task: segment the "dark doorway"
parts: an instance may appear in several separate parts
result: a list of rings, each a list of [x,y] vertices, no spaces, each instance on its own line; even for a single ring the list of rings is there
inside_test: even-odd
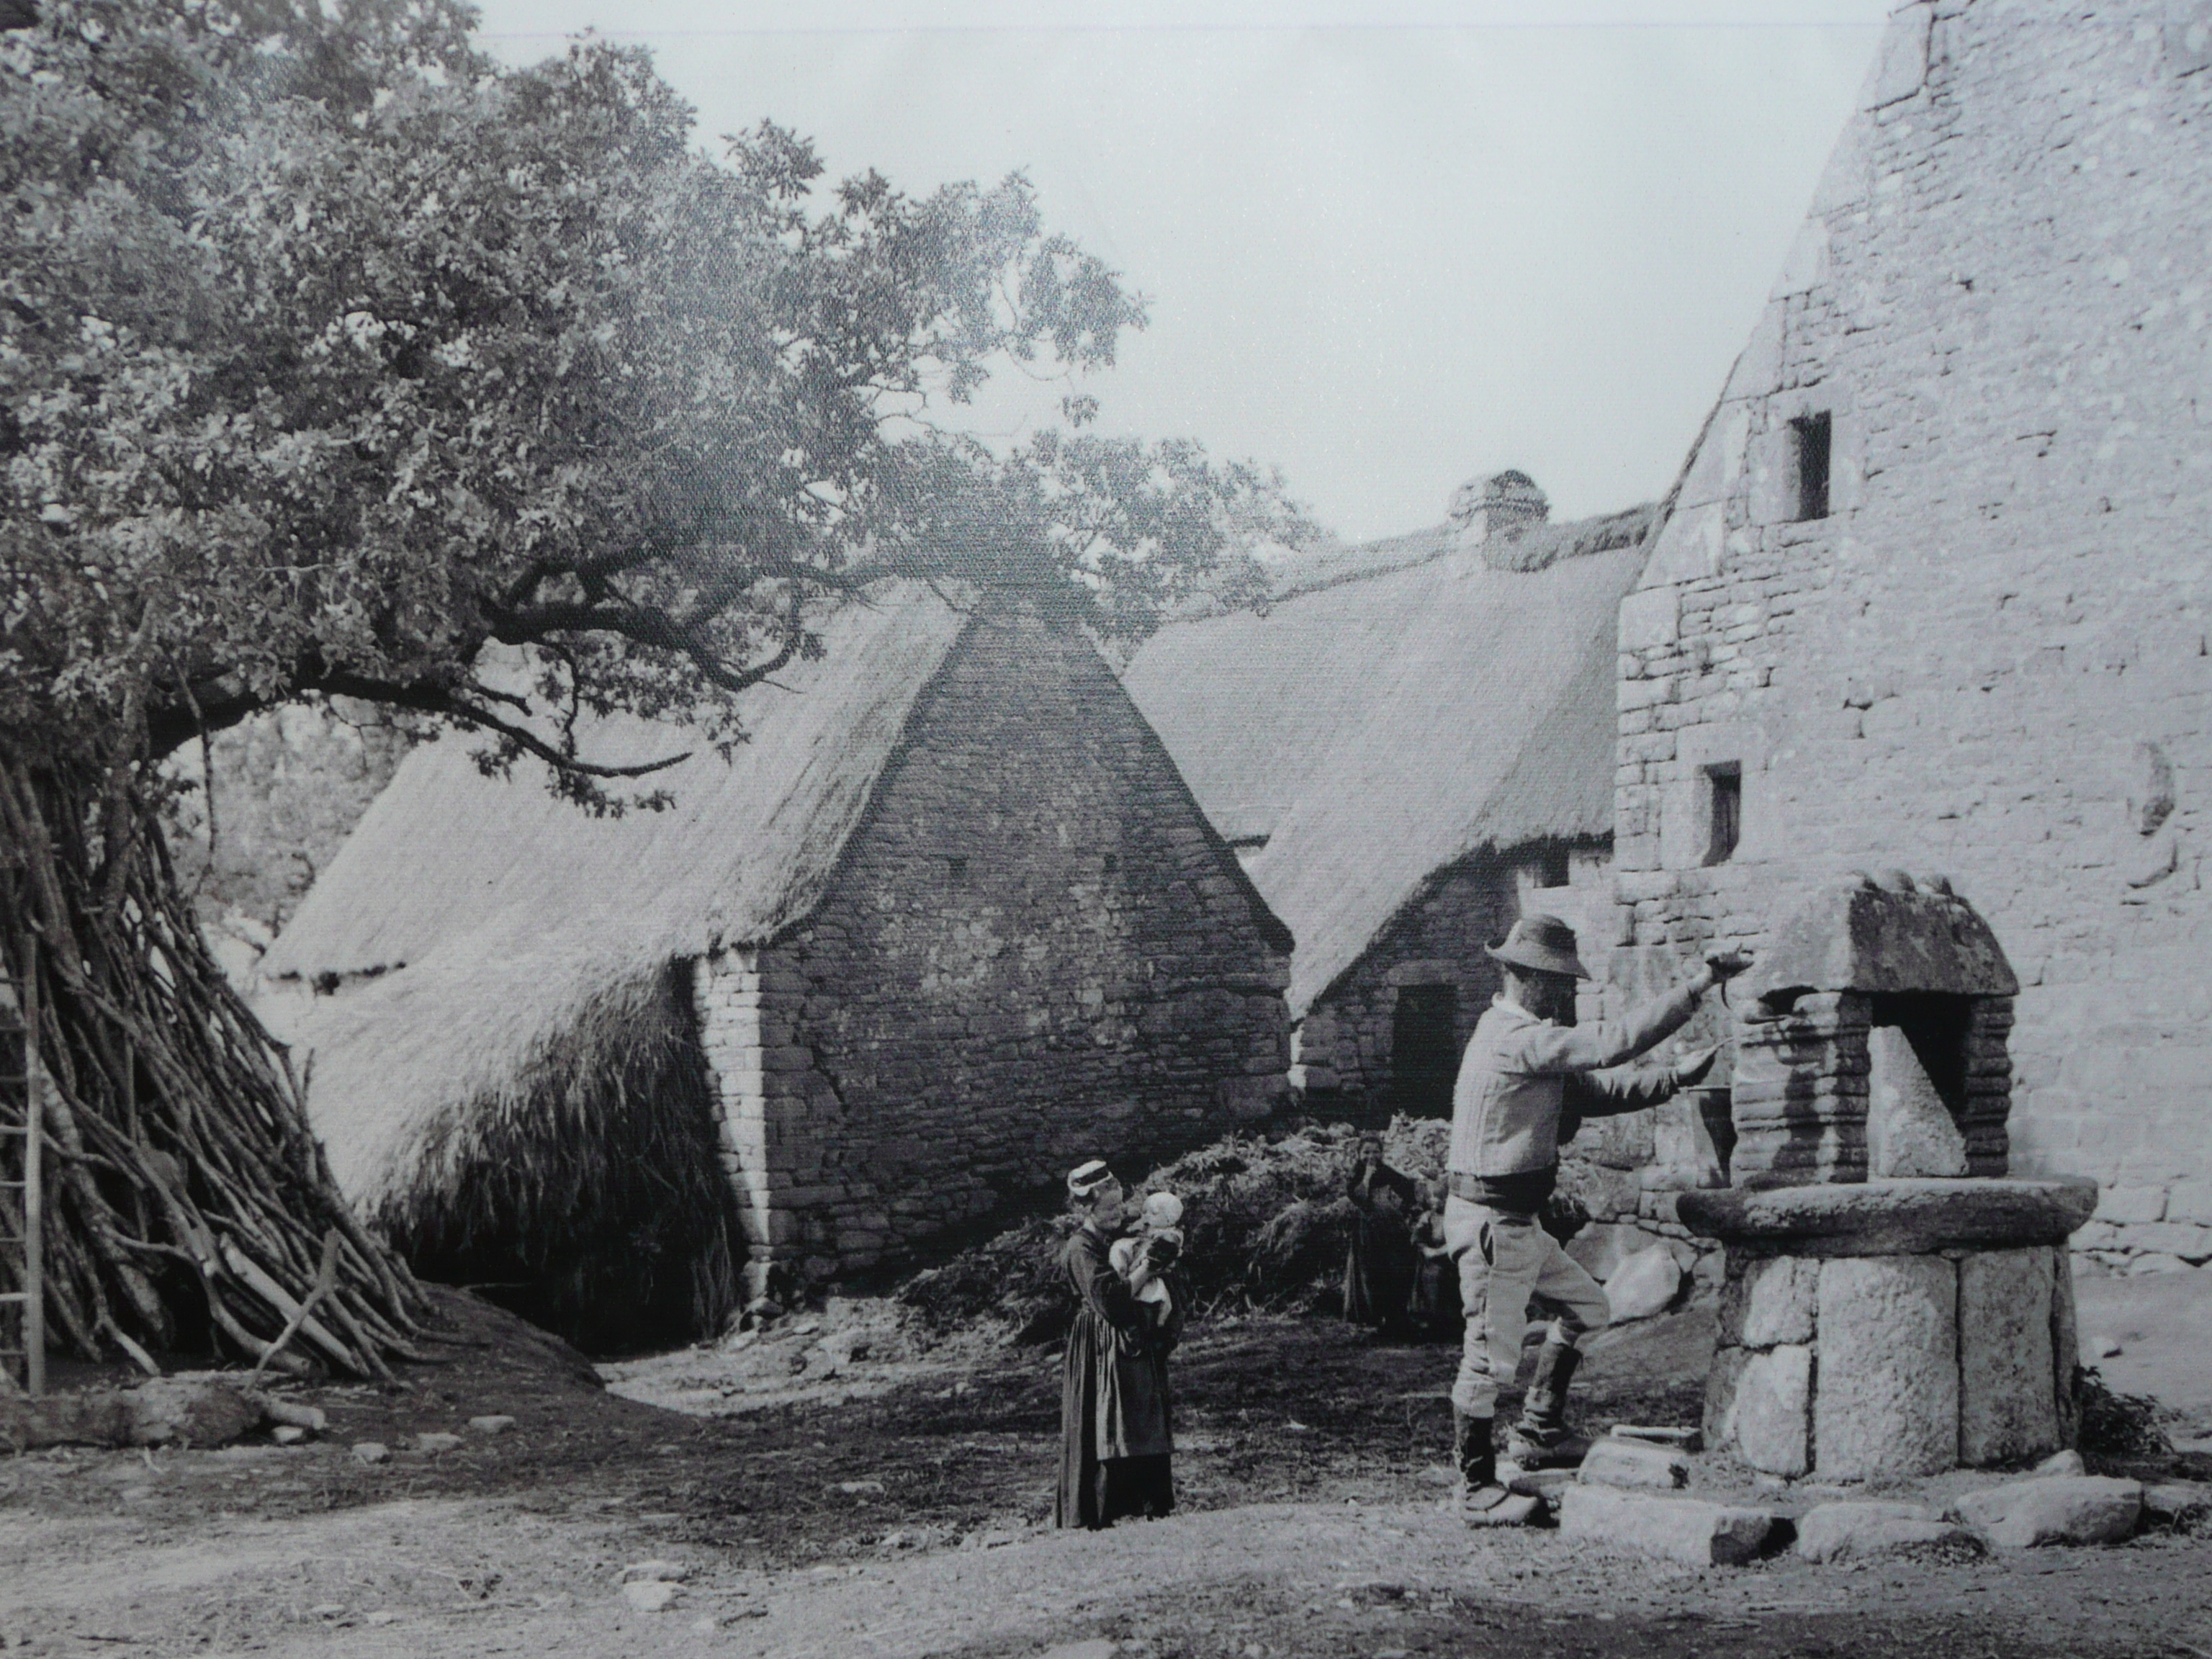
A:
[[[1405,986],[1398,991],[1392,1029],[1392,1107],[1395,1111],[1426,1118],[1449,1116],[1459,1055],[1456,1025],[1457,994],[1454,985]]]

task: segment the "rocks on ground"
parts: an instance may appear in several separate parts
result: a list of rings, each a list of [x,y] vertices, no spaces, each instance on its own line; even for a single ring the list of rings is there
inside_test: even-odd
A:
[[[325,1431],[328,1422],[323,1412],[252,1387],[246,1375],[223,1372],[185,1372],[149,1378],[130,1389],[87,1389],[33,1397],[18,1395],[0,1398],[0,1441],[23,1450],[62,1444],[154,1447],[180,1444],[203,1448],[224,1446],[268,1423],[300,1432],[282,1437],[285,1444]]]
[[[1697,1566],[1739,1565],[1755,1559],[1773,1529],[1777,1517],[1768,1510],[1579,1482],[1561,1491],[1559,1520],[1561,1536]]]
[[[626,1583],[621,1587],[621,1597],[632,1609],[647,1613],[658,1613],[665,1610],[674,1602],[682,1587],[672,1582],[655,1580],[638,1580]]]
[[[2142,1498],[2142,1525],[2166,1530],[2197,1532],[2212,1523],[2212,1485],[2191,1481],[2166,1481],[2144,1485]]]
[[[1962,1526],[1942,1519],[1926,1505],[1904,1502],[1866,1500],[1829,1503],[1814,1507],[1798,1521],[1794,1548],[1801,1558],[1817,1563],[1843,1562],[1918,1553],[1937,1548],[1980,1553],[1979,1540]]]
[[[1962,1496],[1953,1506],[1957,1517],[1993,1548],[2013,1549],[2049,1546],[2117,1543],[2133,1534],[2143,1510],[2143,1488],[2133,1480],[2093,1476],[2040,1475],[1982,1489]]]
[[[1687,1486],[1691,1467],[1686,1455],[1669,1447],[1618,1437],[1604,1439],[1593,1445],[1581,1464],[1581,1480],[1618,1487],[1674,1490]]]

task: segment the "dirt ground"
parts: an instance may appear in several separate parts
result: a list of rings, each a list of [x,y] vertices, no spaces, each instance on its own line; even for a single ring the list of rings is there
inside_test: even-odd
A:
[[[332,1417],[330,1436],[304,1447],[26,1454],[0,1463],[0,1645],[6,1652],[175,1654],[931,1656],[1018,1659],[1065,1647],[1071,1659],[1530,1654],[1680,1658],[1820,1654],[2212,1656],[2212,1539],[2151,1536],[2117,1547],[1849,1569],[1778,1559],[1705,1573],[1607,1554],[1541,1531],[1471,1535],[1444,1511],[1449,1349],[1379,1346],[1334,1323],[1260,1318],[1205,1322],[1177,1357],[1179,1516],[1091,1536],[1046,1529],[1058,1436],[1056,1357],[977,1340],[924,1347],[879,1304],[836,1304],[759,1340],[609,1366],[609,1389],[580,1358],[495,1310],[457,1297],[451,1361],[409,1371],[404,1387],[302,1389]],[[2187,1281],[2083,1280],[2081,1328],[2123,1345],[2101,1369],[2118,1388],[2160,1394],[2185,1444],[2212,1436],[2212,1298]],[[1710,1312],[1696,1308],[1603,1337],[1577,1388],[1587,1422],[1694,1422],[1711,1340]],[[617,1589],[626,1565],[677,1562],[687,1576],[667,1610],[635,1611]],[[2164,1462],[2170,1473],[2212,1479],[2212,1444]],[[515,1428],[489,1436],[465,1427],[482,1413],[512,1414]],[[446,1452],[409,1449],[423,1431],[460,1435]],[[368,1440],[392,1448],[386,1462],[359,1462],[350,1448]],[[1787,1511],[1832,1493],[1765,1493]]]

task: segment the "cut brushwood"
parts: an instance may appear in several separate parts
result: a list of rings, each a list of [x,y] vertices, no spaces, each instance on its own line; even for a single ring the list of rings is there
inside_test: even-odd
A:
[[[0,915],[12,919],[0,939],[9,981],[33,986],[40,1063],[33,1102],[49,1167],[43,1293],[55,1341],[89,1358],[119,1352],[151,1373],[150,1351],[173,1347],[204,1321],[220,1346],[262,1369],[298,1373],[313,1359],[342,1374],[387,1378],[391,1358],[416,1356],[425,1301],[403,1262],[364,1229],[332,1180],[283,1057],[211,959],[133,770],[23,748],[0,728]]]

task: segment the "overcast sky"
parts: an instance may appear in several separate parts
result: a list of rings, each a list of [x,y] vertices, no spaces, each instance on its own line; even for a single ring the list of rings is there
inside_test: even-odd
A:
[[[1530,472],[1564,518],[1620,507],[1665,490],[1758,313],[1874,52],[1891,0],[1389,0],[1362,9],[1341,0],[1068,5],[1064,0],[771,3],[753,0],[482,0],[484,44],[509,62],[535,61],[585,27],[653,47],[660,70],[700,111],[702,142],[769,118],[814,139],[833,177],[872,166],[908,191],[1026,169],[1050,227],[1075,235],[1149,298],[1153,323],[1089,389],[1103,399],[1102,430],[1197,437],[1215,452],[1279,465],[1321,521],[1355,541],[1437,522],[1458,482],[1510,465]],[[974,423],[999,434],[1053,419],[1063,386],[1019,386],[990,397]]]

